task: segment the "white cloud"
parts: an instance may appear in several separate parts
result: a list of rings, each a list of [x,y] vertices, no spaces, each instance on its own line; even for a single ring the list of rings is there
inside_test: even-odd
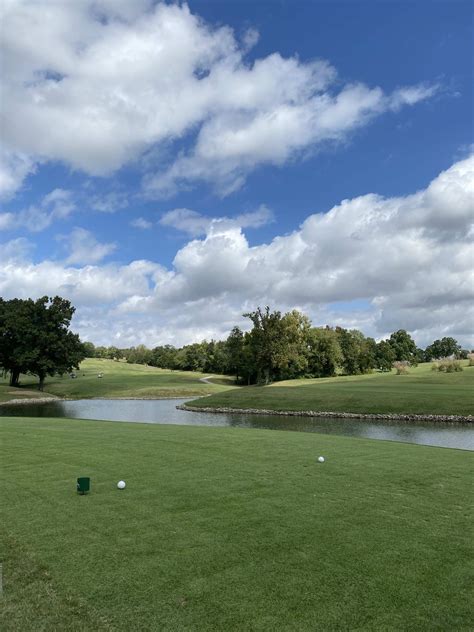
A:
[[[58,219],[64,219],[76,210],[76,205],[72,198],[72,192],[67,190],[58,188],[45,195],[37,205],[32,205],[17,212],[10,212],[0,213],[0,230],[10,230],[23,227],[32,232],[39,232],[50,226],[52,222]]]
[[[240,314],[261,304],[284,310],[296,307],[308,313],[316,324],[337,324],[361,328],[365,333],[380,337],[398,328],[407,328],[422,346],[443,335],[452,335],[467,346],[473,347],[474,259],[472,246],[474,206],[474,155],[457,163],[434,179],[425,189],[403,197],[384,198],[374,193],[343,201],[326,213],[310,215],[299,229],[288,235],[277,237],[267,244],[250,246],[240,227],[222,222],[211,222],[206,237],[192,240],[177,252],[171,270],[149,261],[135,261],[128,265],[87,265],[80,267],[49,261],[35,264],[13,256],[23,245],[10,242],[0,252],[0,295],[7,297],[58,293],[71,299],[78,308],[76,323],[82,335],[98,343],[149,344],[168,343],[181,344],[206,337],[224,337],[235,323],[245,324]],[[94,251],[94,239],[82,233],[79,241],[89,253]]]
[[[34,245],[30,241],[25,238],[17,238],[0,244],[0,263],[7,262],[11,265],[18,263],[24,263],[31,254],[34,249]]]
[[[7,151],[4,146],[0,151],[0,198],[8,198],[12,196],[21,185],[24,179],[31,173],[35,171],[35,167],[34,160],[27,155],[19,152]]]
[[[149,221],[141,217],[131,220],[130,225],[133,227],[145,230],[151,229],[153,225],[152,222]]]
[[[82,228],[75,228],[69,236],[62,238],[66,242],[66,246],[69,253],[66,260],[67,264],[92,264],[100,261],[116,250],[116,244],[112,243],[102,243],[98,242],[90,231]]]
[[[258,228],[274,221],[273,213],[264,204],[254,211],[238,215],[232,218],[226,217],[219,217],[217,218],[203,215],[195,211],[189,209],[183,208],[176,209],[169,211],[162,216],[160,220],[161,225],[172,227],[193,237],[197,237],[206,234],[213,228],[221,230],[225,228],[239,227],[240,228]]]
[[[94,210],[105,213],[114,213],[128,207],[129,203],[127,194],[112,192],[104,195],[94,195],[89,202],[90,207]]]
[[[203,178],[225,194],[242,185],[248,172],[263,164],[280,164],[328,141],[339,141],[378,114],[431,97],[435,88],[428,86],[410,86],[386,95],[380,88],[354,84],[338,87],[335,69],[326,61],[301,61],[295,57],[284,58],[276,52],[251,64],[245,60],[246,51],[257,42],[257,32],[249,29],[240,44],[229,27],[213,28],[183,5],[121,0],[40,3],[33,0],[9,0],[3,4],[3,54],[2,139],[6,153],[0,164],[0,189],[10,195],[39,162],[58,161],[92,175],[108,175],[158,146],[173,148],[170,142],[197,135],[194,146],[145,180],[150,194],[171,195],[177,187]]]

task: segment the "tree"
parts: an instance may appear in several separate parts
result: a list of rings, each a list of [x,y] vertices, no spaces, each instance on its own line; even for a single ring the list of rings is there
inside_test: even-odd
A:
[[[125,352],[126,359],[127,363],[136,364],[140,364],[147,365],[151,360],[152,356],[152,352],[145,345],[141,344],[136,347],[133,347],[127,350],[121,350],[120,355],[121,355]],[[112,351],[114,354],[120,351],[115,348],[111,347]]]
[[[226,341],[226,345],[228,357],[228,369],[230,373],[235,374],[237,383],[244,372],[244,335],[240,328],[236,326],[232,330]]]
[[[342,362],[342,367],[345,374],[352,375],[364,373],[368,372],[376,366],[376,344],[374,338],[367,338],[358,330],[348,330],[338,326],[335,330],[337,334],[343,357]]]
[[[250,318],[253,324],[253,328],[251,332],[249,341],[251,351],[255,364],[258,382],[262,381],[266,384],[273,380],[278,370],[287,364],[288,360],[287,354],[287,350],[283,333],[283,325],[280,311],[270,312],[268,305],[264,312],[259,306],[256,311],[244,314],[244,316]]]
[[[178,367],[177,360],[177,350],[174,346],[170,345],[165,345],[156,347],[152,350],[151,355],[150,364],[157,367],[169,369],[174,369]]]
[[[10,373],[10,384],[18,387],[20,373],[29,373],[39,377],[39,390],[43,390],[44,381],[47,375],[62,374],[78,368],[79,364],[85,356],[85,350],[78,336],[69,331],[70,322],[75,310],[69,301],[57,296],[51,299],[45,296],[35,301],[31,299],[14,299],[10,301],[0,301],[0,363],[4,372]]]
[[[86,359],[87,358],[95,358],[96,356],[96,350],[95,346],[92,342],[86,341],[87,342],[83,342],[83,346]]]
[[[415,365],[417,364],[417,348],[415,343],[411,336],[404,330],[399,330],[396,332],[392,333],[388,341],[392,348],[395,354],[395,361],[407,361]]]
[[[385,340],[383,340],[376,344],[376,348],[375,357],[376,367],[382,371],[391,371],[393,364],[395,360],[395,352],[389,342]]]
[[[34,318],[35,302],[31,299],[14,299],[7,301],[0,298],[0,366],[5,374],[10,374],[10,386],[15,387],[19,386],[19,378],[21,373],[26,373],[30,364],[34,358],[33,338],[35,333]]]
[[[283,340],[285,347],[285,354],[282,358],[279,375],[280,379],[293,379],[302,376],[307,372],[308,364],[308,338],[311,327],[311,323],[308,317],[297,310],[293,310],[282,317],[282,330]]]
[[[34,351],[34,357],[28,365],[28,372],[39,377],[39,390],[43,390],[45,377],[57,374],[61,375],[70,372],[74,369],[78,369],[80,363],[85,357],[85,351],[78,335],[69,331],[69,325],[75,310],[69,301],[57,296],[51,299],[45,296],[35,302],[30,341],[31,346]]]
[[[328,327],[324,328],[312,328],[308,333],[307,341],[308,349],[308,374],[313,377],[325,377],[334,376],[338,367],[342,364],[343,357],[337,334],[333,329]]]
[[[426,348],[425,353],[426,360],[429,361],[436,359],[446,358],[451,356],[460,357],[461,353],[461,347],[455,339],[451,337],[444,337],[440,340],[436,340]]]

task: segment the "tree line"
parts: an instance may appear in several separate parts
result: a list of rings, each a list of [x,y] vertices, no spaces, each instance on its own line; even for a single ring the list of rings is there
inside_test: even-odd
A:
[[[19,387],[20,374],[29,374],[37,376],[39,380],[39,389],[42,390],[46,376],[68,373],[78,368],[80,363],[86,356],[86,351],[78,335],[69,330],[70,323],[75,310],[69,301],[58,296],[51,298],[45,296],[37,300],[27,299],[4,300],[0,296],[0,368],[5,376],[9,376],[10,387]]]
[[[385,340],[378,342],[355,329],[348,329],[338,326],[313,327],[308,317],[296,310],[284,314],[259,307],[255,311],[244,314],[253,323],[250,331],[244,332],[236,325],[226,340],[220,341],[213,340],[190,344],[179,348],[171,345],[161,345],[150,349],[143,345],[127,348],[95,346],[89,342],[84,343],[86,356],[120,360],[174,370],[184,370],[233,375],[240,383],[251,384],[306,377],[324,377],[333,376],[340,372],[349,375],[362,374],[373,370],[390,371],[394,362],[404,362],[414,365],[421,362],[452,356],[458,358],[467,357],[468,351],[462,350],[455,338],[447,337],[435,341],[425,349],[418,348],[409,333],[402,329],[393,333]]]

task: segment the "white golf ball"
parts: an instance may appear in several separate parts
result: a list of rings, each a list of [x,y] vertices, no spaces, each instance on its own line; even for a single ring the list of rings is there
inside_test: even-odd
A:
[[[318,458],[318,462],[323,463],[325,460],[326,459],[322,456],[319,456]]]
[[[123,489],[127,486],[126,485],[125,481],[121,480],[117,483],[117,488],[119,489]]]

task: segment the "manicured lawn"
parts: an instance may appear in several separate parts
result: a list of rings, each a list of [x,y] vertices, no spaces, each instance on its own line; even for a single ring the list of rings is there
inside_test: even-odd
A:
[[[365,413],[387,413],[454,414],[465,415],[474,414],[474,367],[468,367],[466,362],[463,372],[446,374],[431,371],[431,364],[423,364],[410,370],[409,375],[403,375],[376,373],[360,376],[341,377],[311,380],[295,380],[276,383],[266,387],[252,386],[216,394],[208,398],[191,402],[193,406],[269,409],[274,410],[304,410]]]
[[[98,359],[86,359],[82,364],[75,380],[67,376],[46,379],[44,395],[49,394],[76,399],[98,397],[193,397],[222,391],[233,387],[233,379],[222,376],[218,377],[219,383],[214,384],[204,383],[199,380],[207,374],[195,372],[182,372],[165,370],[157,368]],[[25,390],[29,392],[37,386],[37,379],[31,376],[21,376],[21,383],[24,388],[16,389],[9,388],[6,379],[0,380],[0,401],[22,397]],[[103,378],[98,378],[98,373],[103,373]],[[37,391],[35,397],[42,396]]]
[[[472,586],[471,493],[472,452],[312,434],[221,428],[146,425],[54,419],[0,418],[4,594],[2,631],[69,630],[251,631],[284,630],[472,630],[469,594]],[[75,492],[75,479],[82,474],[92,477],[92,494],[80,498]],[[119,492],[114,485],[121,477],[127,481],[127,489]],[[314,462],[319,453],[327,457],[324,465]]]

